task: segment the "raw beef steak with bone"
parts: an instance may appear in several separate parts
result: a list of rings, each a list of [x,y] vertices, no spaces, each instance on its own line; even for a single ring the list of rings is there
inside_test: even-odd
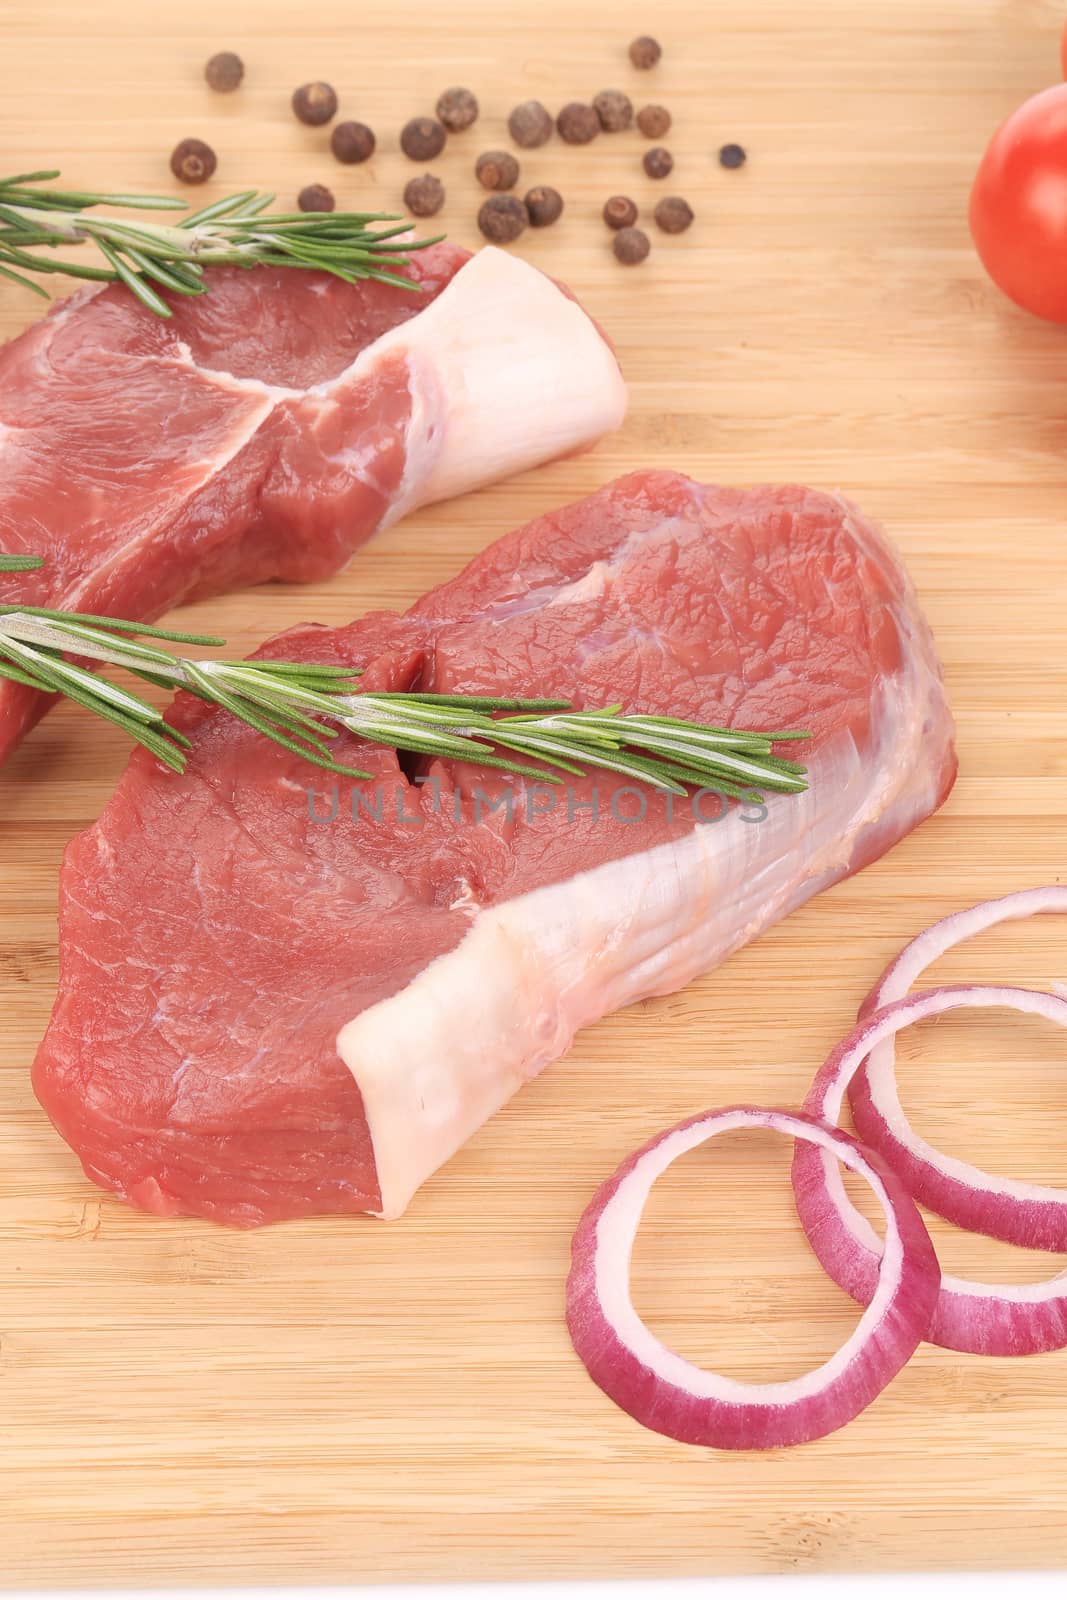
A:
[[[809,792],[723,810],[631,788],[602,771],[560,793],[461,764],[412,763],[346,735],[340,758],[373,770],[373,779],[326,794],[322,775],[228,716],[186,696],[174,711],[194,743],[188,772],[180,777],[138,752],[99,821],[69,846],[62,878],[60,995],[33,1073],[39,1099],[96,1182],[150,1211],[199,1215],[242,1226],[329,1210],[399,1216],[421,1184],[526,1081],[566,1051],[577,1030],[618,1007],[681,987],[820,890],[873,861],[942,803],[954,780],[953,730],[932,639],[900,561],[853,505],[807,488],[711,489],[671,473],[638,473],[500,540],[405,615],[373,614],[343,629],[300,628],[271,642],[266,654],[360,665],[366,687],[550,696],[756,729],[809,728]]]
[[[171,320],[160,319],[120,286],[75,296],[0,352],[0,551],[42,556],[44,569],[0,579],[0,601],[150,620],[186,600],[272,579],[307,581],[335,573],[372,533],[419,506],[469,490],[589,444],[620,423],[626,391],[614,355],[597,327],[566,292],[530,265],[499,250],[466,251],[442,244],[412,255],[409,273],[422,292],[290,269],[210,269],[210,294],[175,299]],[[0,683],[0,761],[46,708],[48,698],[7,680]]]

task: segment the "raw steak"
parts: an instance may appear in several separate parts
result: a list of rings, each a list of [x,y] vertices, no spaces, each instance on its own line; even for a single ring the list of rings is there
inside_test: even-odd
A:
[[[674,801],[599,773],[562,794],[460,765],[416,765],[350,738],[343,751],[376,776],[332,795],[321,774],[188,696],[176,708],[195,748],[185,777],[137,753],[99,822],[70,844],[62,876],[60,992],[33,1074],[38,1097],[93,1179],[149,1211],[203,1215],[241,1226],[329,1210],[399,1216],[420,1184],[526,1081],[566,1050],[577,1030],[617,1007],[679,988],[821,889],[873,861],[942,803],[955,777],[953,731],[933,642],[906,574],[876,530],[847,501],[803,488],[708,489],[674,473],[638,473],[502,539],[404,616],[373,614],[343,629],[301,628],[274,640],[266,653],[366,666],[365,686],[533,694],[565,690],[581,705],[611,704],[760,729],[808,727],[811,791],[717,814],[715,802]]]
[[[0,550],[45,556],[48,565],[36,574],[0,577],[0,600],[150,620],[185,600],[271,579],[305,581],[333,574],[374,531],[421,505],[468,490],[589,443],[621,422],[626,394],[615,358],[596,326],[566,292],[528,264],[494,248],[475,255],[443,244],[413,255],[411,272],[424,293],[289,269],[213,269],[209,295],[175,299],[173,319],[159,319],[121,286],[74,297],[0,352]],[[46,697],[0,681],[0,761],[47,706]]]

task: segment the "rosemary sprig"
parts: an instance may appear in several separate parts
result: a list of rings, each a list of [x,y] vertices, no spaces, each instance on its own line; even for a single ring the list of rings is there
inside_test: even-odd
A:
[[[359,780],[372,774],[333,759],[328,743],[342,727],[373,743],[404,751],[461,760],[549,783],[562,783],[561,773],[584,776],[588,768],[606,770],[681,796],[693,785],[737,798],[757,798],[757,790],[799,794],[807,788],[806,768],[777,754],[776,746],[807,738],[803,732],[752,733],[648,714],[624,714],[621,705],[576,712],[567,700],[396,692],[358,692],[359,670],[336,665],[262,660],[194,659],[165,650],[164,644],[218,647],[224,640],[114,619],[28,606],[0,605],[0,676],[46,693],[61,694],[118,726],[176,772],[184,771],[190,741],[150,702],[66,658],[70,654],[123,668],[140,680],[161,687],[182,688],[226,710],[269,739],[327,771]],[[33,558],[0,556],[0,570],[26,570]]]
[[[99,205],[131,211],[186,209],[185,202],[172,197],[113,194],[39,187],[61,176],[58,171],[41,171],[0,179],[0,274],[47,298],[47,292],[26,273],[63,275],[94,281],[121,281],[159,317],[173,315],[159,289],[190,297],[207,292],[202,269],[208,265],[274,265],[326,271],[348,282],[371,279],[411,290],[419,287],[395,270],[407,265],[408,253],[438,241],[434,239],[398,242],[410,225],[393,213],[269,213],[275,196],[248,190],[215,202],[173,224],[96,215]],[[51,253],[63,245],[93,244],[104,265],[68,261]]]

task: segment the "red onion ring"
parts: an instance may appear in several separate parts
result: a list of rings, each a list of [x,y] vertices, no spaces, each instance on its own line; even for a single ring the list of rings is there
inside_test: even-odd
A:
[[[1021,1246],[1063,1253],[1067,1250],[1067,1191],[1014,1180],[993,1178],[973,1166],[940,1153],[913,1132],[901,1105],[895,1079],[895,1051],[892,1037],[886,1037],[871,1052],[864,1067],[848,1086],[850,1105],[859,1138],[880,1152],[917,1201],[961,1227]],[[1067,889],[1052,888],[1021,892],[1004,900],[983,904],[941,921],[909,944],[889,967],[861,1009],[860,1017],[906,996],[922,973],[948,949],[1001,921],[1028,917],[1038,912],[1067,911]]]
[[[1022,1285],[984,1284],[948,1276],[944,1277],[927,1338],[947,1348],[976,1354],[1019,1355],[1049,1351],[1067,1346],[1067,1277],[1067,1273],[1041,1283]],[[1007,1007],[1067,1026],[1067,1001],[1054,995],[1010,987],[958,986],[913,995],[866,1014],[853,1032],[836,1048],[818,1074],[806,1100],[805,1112],[833,1124],[839,1116],[845,1091],[873,1049],[911,1023],[960,1007]],[[882,1245],[873,1229],[848,1198],[837,1166],[829,1164],[820,1151],[798,1145],[793,1164],[793,1181],[799,1216],[817,1257],[833,1279],[862,1304],[868,1304],[875,1290]],[[890,971],[908,971],[901,957]],[[940,950],[935,938],[924,948]]]
[[[663,1132],[629,1158],[597,1191],[575,1233],[567,1292],[567,1321],[574,1347],[592,1378],[611,1399],[643,1425],[682,1442],[725,1449],[769,1448],[807,1442],[836,1430],[870,1404],[908,1360],[928,1329],[941,1278],[930,1240],[914,1202],[881,1161],[850,1136],[801,1114],[742,1105],[705,1113]],[[877,1196],[886,1217],[886,1239],[869,1304],[852,1335],[832,1358],[800,1379],[764,1384],[739,1382],[699,1368],[666,1347],[640,1319],[632,1303],[629,1284],[632,1248],[653,1183],[678,1158],[721,1132],[740,1127],[772,1128],[804,1143],[818,1161],[832,1157],[865,1178]]]

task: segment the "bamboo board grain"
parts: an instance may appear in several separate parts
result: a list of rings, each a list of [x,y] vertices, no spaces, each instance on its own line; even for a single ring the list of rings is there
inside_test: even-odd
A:
[[[646,1575],[1067,1564],[1067,1353],[1010,1365],[925,1349],[865,1417],[840,1435],[795,1452],[733,1457],[693,1451],[638,1430],[588,1383],[569,1349],[560,1308],[571,1228],[598,1180],[656,1127],[739,1095],[794,1104],[889,952],[935,915],[985,895],[1063,877],[1067,804],[1064,334],[1018,315],[984,282],[969,248],[963,213],[972,169],[991,127],[1022,97],[1056,78],[1061,6],[1053,0],[789,0],[539,1],[360,8],[333,1],[185,0],[181,6],[6,0],[0,11],[0,166],[61,165],[72,183],[160,189],[172,143],[196,132],[221,151],[218,188],[333,181],[343,197],[393,201],[410,170],[396,151],[397,128],[451,82],[468,82],[484,100],[483,122],[442,161],[452,235],[473,244],[473,153],[500,142],[507,108],[532,94],[557,104],[614,83],[673,109],[677,180],[700,223],[629,275],[611,261],[597,211],[612,191],[652,201],[635,134],[526,158],[524,177],[558,184],[568,204],[558,229],[526,241],[529,256],[569,281],[615,337],[633,391],[630,421],[594,453],[407,520],[325,586],[268,589],[196,607],[194,620],[246,645],[303,617],[335,623],[371,606],[405,604],[504,530],[635,465],[672,465],[709,480],[803,479],[850,492],[887,524],[907,557],[937,631],[960,724],[962,778],[946,811],[864,876],[825,896],[702,983],[592,1028],[430,1184],[398,1225],[322,1219],[247,1236],[134,1214],[90,1187],[33,1102],[26,1072],[54,991],[56,874],[64,843],[99,811],[123,762],[122,740],[73,711],[53,715],[0,778],[0,1583],[38,1584]],[[784,1148],[741,1140],[688,1163],[661,1186],[635,1263],[638,1304],[683,1351],[739,1375],[784,1377],[829,1354],[856,1316],[813,1265],[791,1215]],[[905,1101],[934,1140],[1020,1178],[1063,1182],[1067,1099],[1062,1044],[1037,1026],[971,1018],[904,1043]],[[383,149],[368,169],[343,171],[286,110],[291,87],[321,74],[337,83],[345,111],[378,127]],[[1067,976],[1067,930],[1052,920],[992,935],[943,970],[1043,983]],[[935,1228],[947,1267],[1017,1278],[1047,1273],[1051,1263]],[[228,46],[247,59],[247,87],[228,101],[210,96],[198,77],[207,54]],[[666,46],[655,75],[631,72],[624,43],[651,28]],[[0,334],[14,334],[36,314],[34,301],[0,287]],[[722,173],[713,151],[736,138],[752,151],[744,172]]]

